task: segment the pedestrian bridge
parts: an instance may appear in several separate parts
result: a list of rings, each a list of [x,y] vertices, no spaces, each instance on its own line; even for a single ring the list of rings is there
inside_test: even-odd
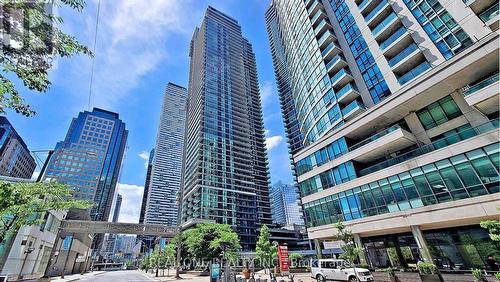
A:
[[[124,234],[147,235],[164,237],[174,237],[177,232],[177,227],[169,227],[161,225],[149,224],[120,223],[116,222],[93,221],[77,220],[63,220],[60,227],[60,231],[64,233],[78,233],[101,234],[107,233],[110,234]]]

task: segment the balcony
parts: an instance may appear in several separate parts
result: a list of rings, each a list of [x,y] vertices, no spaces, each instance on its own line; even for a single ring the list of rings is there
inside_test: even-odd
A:
[[[306,8],[310,8],[309,7],[314,0],[304,0],[304,2],[306,6]]]
[[[333,57],[341,53],[341,49],[340,48],[336,43],[332,42],[322,51],[322,55],[325,60],[329,60]]]
[[[498,72],[493,75],[475,84],[467,86],[463,88],[463,94],[466,101],[469,105],[475,107],[484,114],[488,115],[498,110],[499,106],[499,93],[500,95],[499,73]]]
[[[494,3],[491,7],[487,9],[479,15],[479,17],[485,24],[489,26],[494,30],[498,29],[499,11],[499,7],[498,3]]]
[[[350,158],[359,162],[365,163],[373,161],[383,157],[389,153],[393,153],[416,144],[416,138],[409,132],[402,128],[398,125],[394,125],[382,131],[377,133],[354,145],[349,147]]]
[[[358,6],[358,10],[359,8],[360,13],[363,13],[368,6],[372,6],[371,4],[375,3],[375,1],[373,0],[366,0],[362,1]]]
[[[321,10],[318,10],[318,11],[315,15],[311,20],[311,22],[314,28],[316,25],[320,20],[325,18],[326,17],[325,13]]]
[[[407,46],[412,40],[409,34],[404,26],[402,26],[389,36],[389,37],[379,44],[381,50],[383,51],[384,55],[388,55],[391,56],[399,50],[403,49],[403,46]]]
[[[342,55],[339,54],[334,57],[328,62],[326,66],[328,73],[332,74],[337,72],[342,68],[348,65],[347,64],[347,63],[342,56]]]
[[[416,56],[420,54],[420,50],[416,44],[412,43],[407,47],[395,56],[389,60],[388,61],[389,66],[391,67],[393,71],[397,71],[399,67],[400,67],[406,62],[410,61],[410,60],[415,58]]]
[[[499,123],[498,119],[495,119],[483,124],[476,127],[466,129],[459,132],[457,134],[440,139],[416,149],[395,157],[386,160],[364,169],[357,171],[357,176],[359,177],[367,175],[372,173],[389,167],[417,157],[431,152],[439,149],[443,148],[443,141],[446,141],[447,146],[468,139],[477,135],[489,132],[495,130],[499,129]]]
[[[334,34],[329,29],[328,31],[324,33],[318,41],[318,44],[320,48],[324,48],[323,47],[328,45],[328,43],[332,42],[337,39],[336,38]]]
[[[389,7],[389,3],[385,0],[382,0],[367,16],[366,14],[365,20],[368,26],[372,26],[375,21],[377,18],[381,18],[384,14],[383,12]]]
[[[341,110],[344,120],[348,120],[352,118],[365,111],[365,107],[362,103],[357,100],[355,100]]]
[[[331,26],[326,20],[327,19],[322,19],[319,25],[314,29],[316,36],[323,34],[324,30],[325,31],[332,27]]]
[[[374,28],[372,29],[372,33],[375,38],[376,39],[392,31],[391,29],[397,22],[398,24],[398,19],[397,15],[393,12],[392,13],[388,15],[385,19]]]
[[[349,83],[341,89],[335,93],[338,103],[345,104],[349,103],[356,99],[360,95],[354,84],[350,83]]]
[[[399,85],[403,85],[412,80],[432,67],[430,65],[427,61],[425,61],[399,78],[398,81],[401,84]]]
[[[348,82],[353,81],[353,77],[352,76],[349,72],[344,69],[343,69],[338,72],[331,78],[331,82],[334,88],[338,89],[342,87],[348,83]]]
[[[323,9],[323,6],[319,0],[315,0],[308,10],[308,15],[310,15],[310,16],[316,13],[318,10]]]

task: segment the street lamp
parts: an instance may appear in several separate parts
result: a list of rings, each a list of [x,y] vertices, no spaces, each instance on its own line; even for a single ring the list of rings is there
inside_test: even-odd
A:
[[[26,260],[27,260],[28,255],[34,251],[35,249],[36,248],[32,247],[31,246],[33,242],[31,242],[30,241],[29,246],[26,250],[24,250],[25,257],[18,276],[18,280],[21,280],[23,277],[22,272],[24,268]]]

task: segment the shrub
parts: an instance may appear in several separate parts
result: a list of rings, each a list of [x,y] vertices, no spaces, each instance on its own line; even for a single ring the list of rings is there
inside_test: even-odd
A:
[[[419,262],[418,264],[417,262],[417,267],[421,274],[436,274],[437,272],[437,268],[433,263],[429,262]]]

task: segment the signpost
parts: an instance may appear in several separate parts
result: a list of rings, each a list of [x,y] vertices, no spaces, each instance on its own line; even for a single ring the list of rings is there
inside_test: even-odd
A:
[[[277,251],[278,249],[278,255],[280,271],[282,275],[288,275],[289,273],[289,264],[288,247],[286,246],[278,245]]]

